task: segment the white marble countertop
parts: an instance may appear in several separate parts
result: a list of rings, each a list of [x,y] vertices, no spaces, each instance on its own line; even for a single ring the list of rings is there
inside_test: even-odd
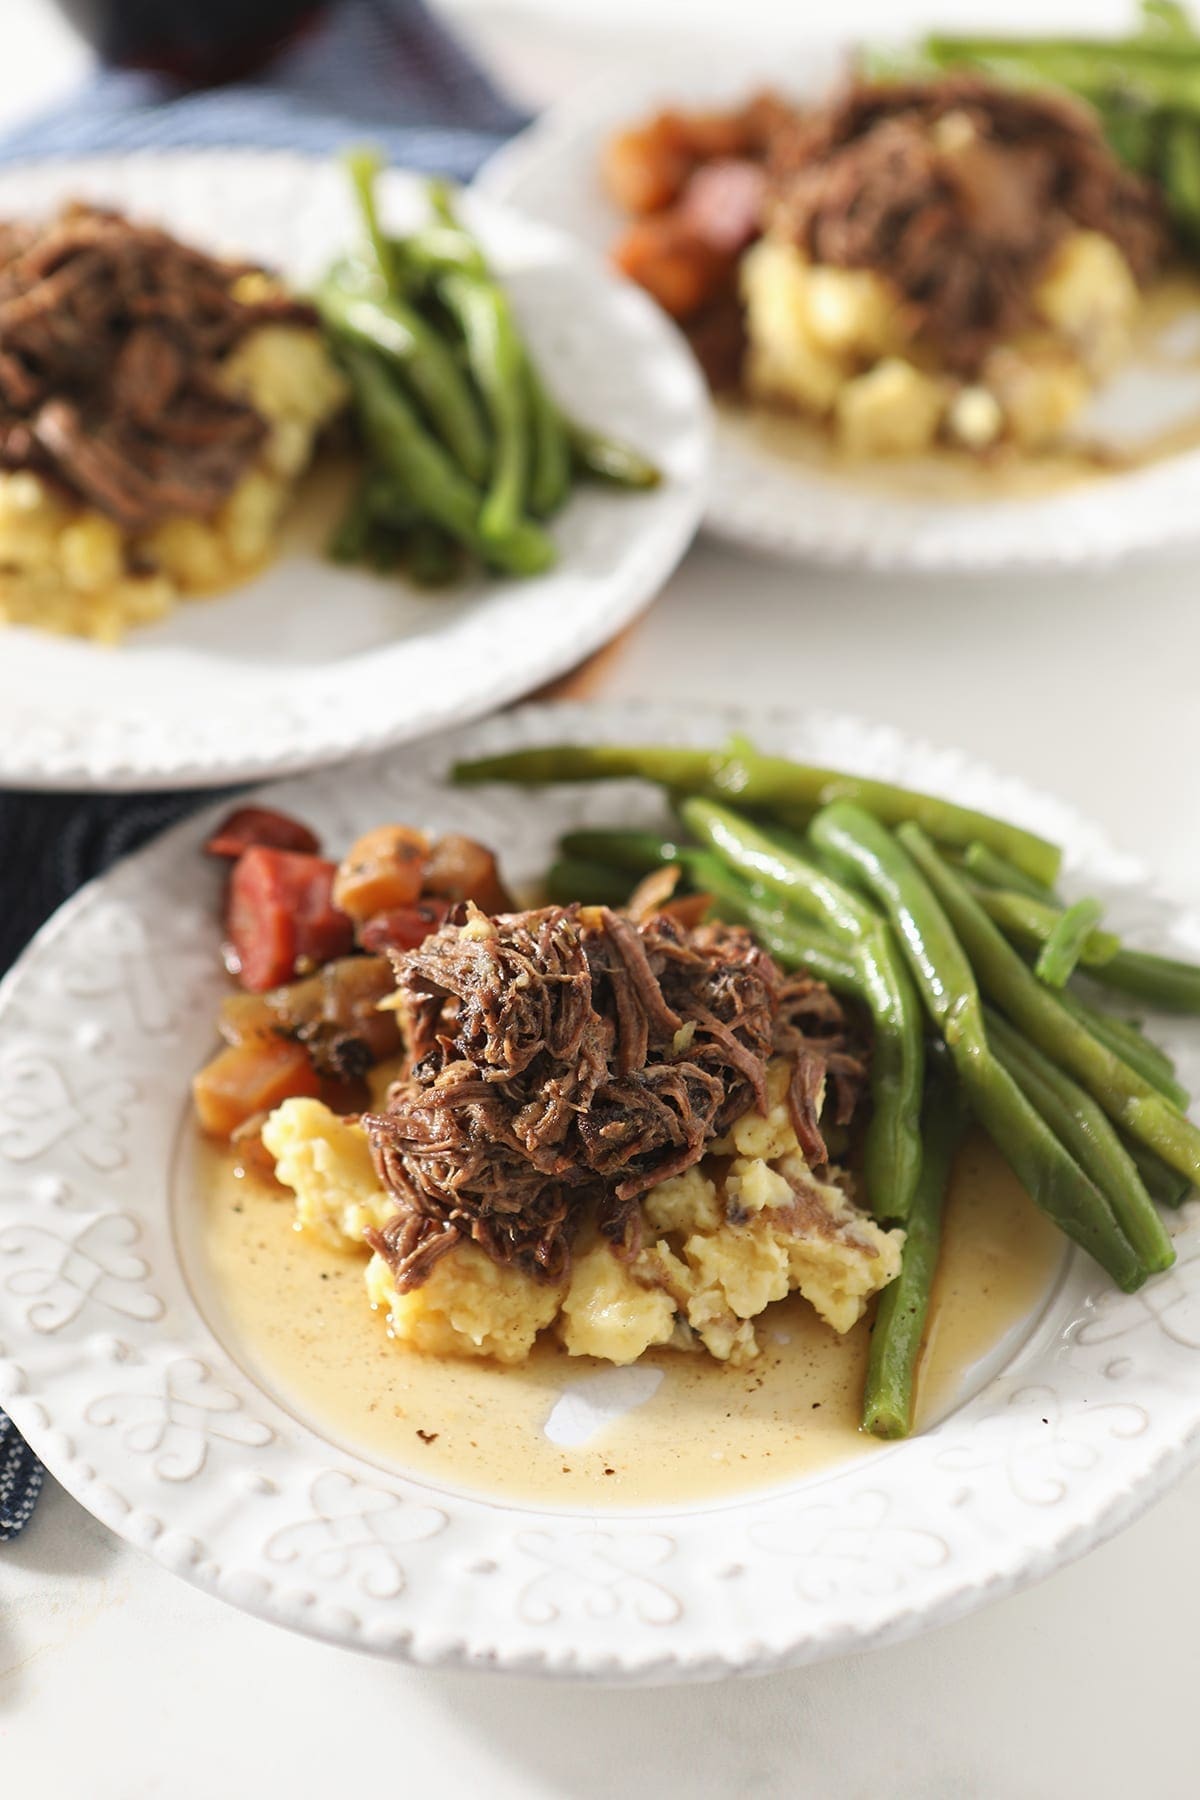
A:
[[[1193,1733],[1200,1599],[1200,1473],[1114,1542],[1031,1590],[921,1640],[869,1656],[717,1689],[622,1693],[413,1672],[289,1636],[192,1590],[114,1538],[58,1490],[48,1492],[20,1543],[0,1550],[0,1792],[67,1800],[203,1800],[266,1793],[304,1800],[371,1789],[505,1800],[659,1800],[812,1795],[828,1800],[1055,1800],[1075,1794],[1190,1800],[1200,1789]],[[964,748],[1063,794],[1186,893],[1199,893],[1200,619],[1193,568],[1177,564],[1089,578],[964,584],[826,574],[738,556],[702,542],[598,677],[606,694],[803,704],[810,696]],[[568,5],[453,0],[452,8],[531,101],[561,91],[686,16],[692,40],[702,24],[729,31],[724,0],[574,0]],[[0,127],[65,90],[87,61],[38,0],[5,0],[6,56],[0,64]],[[1035,22],[1046,12],[1035,0],[982,6],[949,0],[931,10],[957,24]],[[906,0],[858,0],[838,13],[846,30],[899,29],[919,14]],[[1056,22],[1120,23],[1125,6],[1060,0]],[[767,30],[780,22],[774,0],[740,0],[737,16]]]

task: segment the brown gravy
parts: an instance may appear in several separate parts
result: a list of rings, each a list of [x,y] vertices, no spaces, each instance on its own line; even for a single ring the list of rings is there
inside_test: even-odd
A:
[[[541,1343],[528,1363],[511,1369],[475,1360],[436,1359],[396,1347],[364,1300],[361,1257],[333,1252],[293,1228],[290,1199],[205,1147],[187,1148],[177,1196],[184,1257],[203,1309],[230,1352],[290,1411],[329,1438],[385,1467],[446,1486],[519,1502],[574,1506],[690,1504],[794,1480],[882,1448],[858,1430],[858,1411],[869,1340],[869,1317],[844,1339],[834,1334],[798,1296],[774,1306],[758,1324],[763,1355],[750,1369],[729,1369],[706,1357],[659,1351],[624,1372]],[[972,1136],[958,1158],[948,1209],[943,1259],[920,1371],[918,1428],[952,1407],[1019,1343],[1051,1291],[1062,1262],[1062,1239],[1029,1202],[989,1142]],[[633,1404],[590,1436],[579,1408],[622,1396]]]

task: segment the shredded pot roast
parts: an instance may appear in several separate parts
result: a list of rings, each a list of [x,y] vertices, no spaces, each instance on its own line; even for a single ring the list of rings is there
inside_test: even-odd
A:
[[[841,1125],[852,1117],[865,1079],[863,1047],[834,994],[807,976],[785,976],[744,930],[714,923],[689,930],[663,914],[639,923],[606,908],[569,906],[449,923],[413,951],[393,954],[409,1066],[382,1111],[363,1117],[379,1174],[400,1210],[370,1241],[390,1263],[401,1290],[421,1284],[439,1257],[463,1238],[548,1280],[565,1273],[575,1227],[594,1209],[604,1235],[627,1254],[637,1251],[638,1197],[697,1162],[710,1142],[751,1106],[766,1110],[766,1060],[777,1051],[795,1059],[789,1101],[799,1141],[813,1167],[828,1161],[820,1124],[823,1108]]]
[[[266,427],[253,407],[221,390],[217,367],[246,333],[266,321],[315,324],[313,310],[283,294],[248,301],[235,297],[234,286],[249,268],[218,261],[157,229],[135,225],[118,213],[73,204],[48,224],[0,226],[0,468],[29,469],[52,479],[129,530],[145,529],[170,516],[209,516],[227,499],[256,455]]]
[[[1119,246],[1140,282],[1153,273],[1168,245],[1162,205],[1151,185],[1119,164],[1090,109],[1063,94],[1007,88],[968,74],[922,82],[854,85],[830,104],[781,124],[772,139],[767,215],[772,231],[793,238],[813,263],[877,269],[895,284],[918,331],[949,365],[970,373],[993,344],[1029,325],[1035,276],[1055,246],[1074,227],[1104,232]]]

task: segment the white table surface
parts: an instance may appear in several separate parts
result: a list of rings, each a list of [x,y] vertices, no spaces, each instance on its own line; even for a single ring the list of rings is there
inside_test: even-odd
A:
[[[718,1689],[618,1692],[415,1672],[292,1637],[195,1592],[114,1538],[57,1489],[48,1491],[22,1540],[0,1551],[0,1794],[59,1800],[235,1800],[254,1794],[308,1800],[370,1792],[488,1800],[699,1799],[1059,1800],[1078,1794],[1184,1800],[1200,1793],[1195,1717],[1200,1659],[1200,1472],[1114,1542],[1027,1592],[922,1639],[881,1653]],[[601,678],[608,695],[835,704],[965,748],[1062,793],[1186,892],[1199,895],[1200,622],[1194,569],[1179,564],[1100,578],[962,584],[826,575],[736,555],[701,543]],[[538,99],[634,52],[648,26],[663,35],[673,19],[729,30],[725,0],[543,0],[543,6],[455,0],[453,7],[527,98]],[[0,127],[62,92],[86,64],[78,47],[36,0],[4,0],[5,56],[0,63]],[[917,8],[890,0],[861,0],[838,9],[846,29],[902,28]],[[941,19],[1039,21],[1049,10],[1031,0],[981,6],[942,0]],[[1124,6],[1063,2],[1055,20],[1120,23]],[[773,0],[739,0],[738,21],[778,27]]]

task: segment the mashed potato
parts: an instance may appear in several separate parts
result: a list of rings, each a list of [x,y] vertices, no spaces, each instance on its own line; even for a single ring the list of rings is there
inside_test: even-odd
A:
[[[366,1136],[359,1126],[343,1120],[322,1103],[310,1098],[294,1097],[271,1113],[262,1130],[263,1143],[275,1161],[277,1179],[296,1193],[296,1227],[311,1232],[336,1249],[363,1245],[366,1227],[380,1228],[396,1209],[377,1179]]]
[[[537,1280],[517,1269],[500,1265],[471,1243],[463,1243],[438,1260],[423,1285],[399,1295],[396,1291],[389,1266],[381,1256],[373,1255],[365,1271],[367,1299],[372,1306],[386,1313],[390,1332],[396,1341],[417,1350],[441,1355],[486,1356],[511,1364],[527,1358],[539,1331],[553,1322],[563,1298],[563,1289]]]
[[[885,278],[873,272],[812,265],[794,244],[764,237],[741,262],[749,344],[746,376],[752,393],[829,422],[838,443],[852,456],[912,455],[942,440],[978,451],[1003,438],[1029,451],[1059,439],[1098,381],[1127,351],[1140,301],[1132,271],[1115,242],[1098,232],[1077,230],[1062,242],[1041,279],[1033,301],[1040,328],[991,352],[976,383],[966,384],[916,355],[906,334],[900,308]]]
[[[439,1258],[423,1285],[398,1294],[386,1259],[374,1253],[364,1271],[369,1305],[386,1313],[391,1334],[402,1345],[439,1355],[489,1356],[511,1364],[527,1358],[539,1333],[551,1327],[568,1352],[626,1365],[656,1346],[701,1350],[733,1364],[750,1362],[760,1351],[754,1323],[771,1304],[798,1290],[836,1332],[845,1333],[861,1318],[868,1301],[899,1272],[903,1232],[883,1230],[856,1208],[842,1184],[818,1181],[801,1155],[785,1101],[789,1067],[781,1058],[769,1065],[769,1113],[747,1112],[701,1164],[649,1191],[641,1205],[642,1245],[634,1258],[620,1257],[598,1233],[577,1246],[567,1282],[551,1285],[495,1261],[467,1242]],[[374,1176],[365,1135],[357,1124],[339,1119],[317,1100],[291,1098],[273,1113],[262,1133],[280,1181],[294,1192],[298,1226],[349,1251],[362,1245],[364,1227],[379,1224],[395,1210]]]
[[[212,519],[177,518],[142,534],[127,534],[106,515],[76,503],[29,471],[0,474],[0,623],[32,624],[58,632],[114,643],[131,627],[161,618],[182,598],[231,586],[254,572],[271,553],[280,519],[311,456],[317,434],[344,403],[345,387],[317,331],[282,324],[262,326],[248,335],[223,364],[223,378],[230,391],[250,401],[269,427],[258,460]]]

